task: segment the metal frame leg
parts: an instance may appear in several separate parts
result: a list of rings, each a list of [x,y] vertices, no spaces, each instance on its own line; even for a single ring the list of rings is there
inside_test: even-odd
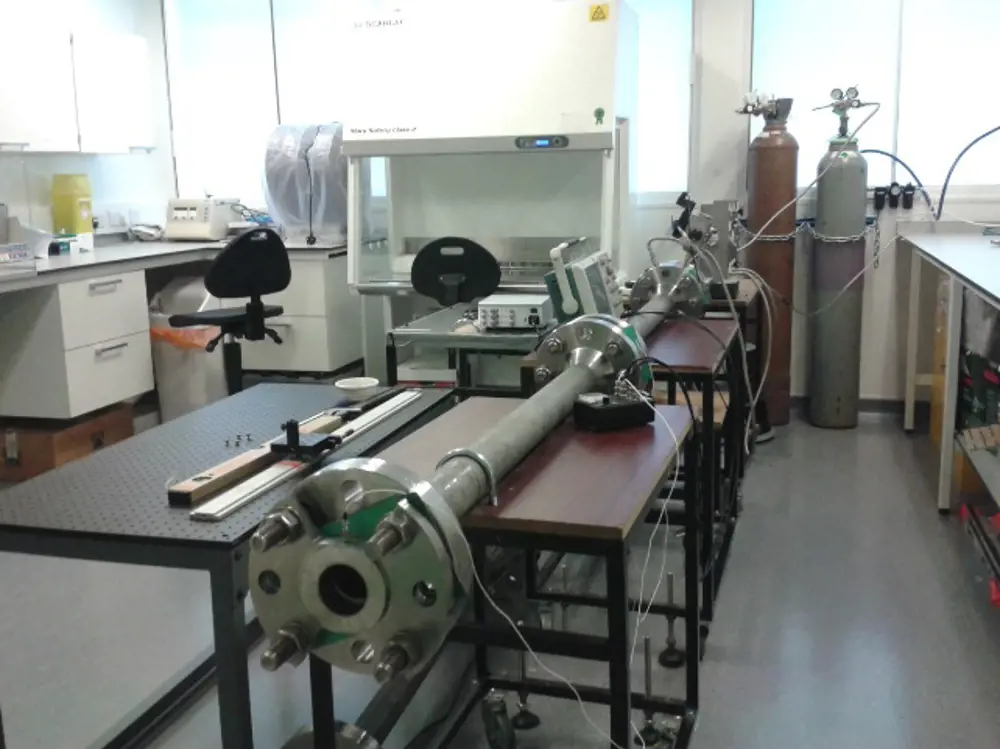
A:
[[[222,560],[210,571],[213,629],[222,749],[253,749],[253,737],[248,666],[248,640],[244,602],[248,590],[247,571],[247,551],[245,546],[224,555]]]
[[[940,438],[940,458],[937,503],[939,513],[944,514],[950,512],[954,455],[954,441],[957,417],[957,405],[963,300],[963,285],[954,275],[949,280],[949,297],[947,321],[947,333],[943,413]]]
[[[390,333],[387,336],[385,351],[386,357],[386,369],[387,373],[386,377],[388,386],[395,386],[398,382],[398,366],[397,351],[394,340],[394,336]]]
[[[699,705],[699,665],[704,649],[700,631],[699,608],[700,535],[698,525],[700,503],[698,475],[699,447],[694,436],[689,436],[684,447],[684,464],[689,467],[689,477],[685,482],[685,502],[684,521],[685,527],[684,550],[686,682],[686,701],[690,709],[697,709]]]
[[[329,749],[335,746],[336,740],[336,731],[332,666],[314,655],[309,655],[309,667],[313,730],[313,745],[315,749]]]
[[[628,549],[624,542],[613,546],[606,555],[607,570],[608,626],[608,639],[610,646],[609,671],[610,705],[610,738],[620,747],[629,746],[631,726],[631,693],[629,651],[629,602],[627,569],[628,561]]]
[[[919,346],[919,327],[921,284],[921,270],[922,261],[915,249],[911,253],[910,283],[908,305],[905,374],[904,409],[904,430],[911,433],[914,429],[917,376],[917,362]]]
[[[240,342],[235,339],[229,340],[224,340],[222,344],[223,366],[228,396],[241,392],[243,388],[243,378],[242,351]],[[231,337],[227,335],[227,339]]]
[[[475,647],[475,659],[476,675],[480,684],[486,684],[489,677],[487,658],[487,651],[485,646],[477,643]],[[473,594],[473,609],[474,621],[480,625],[486,625],[486,603],[484,594],[480,585],[474,585]],[[478,542],[470,540],[474,568],[481,581],[485,578],[486,550],[484,545]]]
[[[714,549],[715,525],[717,502],[716,484],[717,478],[716,463],[716,436],[714,426],[714,384],[711,376],[703,380],[702,389],[703,408],[701,430],[702,464],[700,468],[701,499],[703,508],[702,519],[703,547],[701,551],[705,570],[702,577],[702,619],[706,622],[711,622],[714,616],[714,576],[709,570]]]

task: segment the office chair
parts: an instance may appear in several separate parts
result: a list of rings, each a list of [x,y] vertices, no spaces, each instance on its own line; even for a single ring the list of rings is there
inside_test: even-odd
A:
[[[291,279],[291,269],[287,250],[280,236],[270,228],[249,230],[231,240],[214,261],[205,278],[205,289],[218,299],[243,299],[249,297],[249,301],[244,307],[212,309],[186,314],[171,315],[168,320],[172,327],[212,326],[221,328],[221,333],[206,345],[206,351],[213,352],[221,340],[223,347],[223,365],[226,379],[227,391],[231,395],[242,390],[242,352],[239,340],[259,341],[268,338],[280,345],[283,341],[273,329],[266,327],[265,321],[283,314],[282,306],[262,304],[261,296],[279,292],[287,288]]]
[[[499,263],[490,251],[470,239],[455,237],[444,237],[429,242],[415,256],[411,269],[411,282],[415,291],[436,301],[446,307],[487,297],[496,291],[500,284],[501,274]]]

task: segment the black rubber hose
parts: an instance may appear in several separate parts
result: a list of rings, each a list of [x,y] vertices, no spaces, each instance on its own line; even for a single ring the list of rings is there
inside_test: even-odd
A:
[[[967,145],[959,154],[951,166],[945,179],[939,201],[936,219],[939,220],[943,214],[943,208],[950,180],[955,169],[960,161],[971,148],[987,137],[999,131],[1000,131],[1000,125],[989,130],[976,138]]]

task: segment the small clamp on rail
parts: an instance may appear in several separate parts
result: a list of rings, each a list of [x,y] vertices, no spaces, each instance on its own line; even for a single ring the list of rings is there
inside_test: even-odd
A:
[[[481,469],[486,477],[490,493],[489,502],[490,506],[498,506],[499,500],[496,477],[491,465],[482,454],[469,448],[457,448],[447,452],[435,466],[439,469],[454,458],[461,457],[467,458],[475,462]]]
[[[281,425],[285,433],[283,437],[276,439],[270,443],[271,452],[280,456],[300,460],[309,460],[318,458],[328,451],[339,446],[343,442],[339,437],[329,434],[300,434],[298,421],[292,419]]]

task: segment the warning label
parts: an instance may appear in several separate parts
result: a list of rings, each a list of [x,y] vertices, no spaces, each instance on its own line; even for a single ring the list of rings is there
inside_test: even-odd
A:
[[[589,12],[589,20],[592,22],[607,21],[610,15],[609,4],[605,3],[603,4],[596,4],[590,5]]]

